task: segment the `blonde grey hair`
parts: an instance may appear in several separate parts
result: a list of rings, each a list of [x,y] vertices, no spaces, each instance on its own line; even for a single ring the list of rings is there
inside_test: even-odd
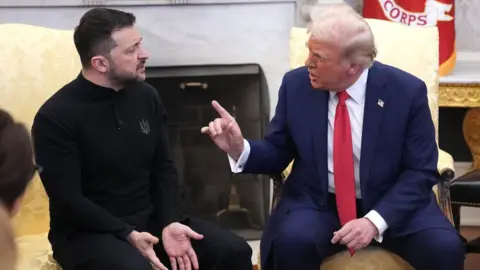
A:
[[[361,15],[356,12],[352,7],[347,4],[334,4],[326,9],[313,6],[310,13],[309,31],[314,39],[331,42],[336,45],[341,46],[343,51],[343,55],[348,64],[355,64],[359,65],[364,69],[369,68],[373,63],[377,54],[373,34],[368,24]]]

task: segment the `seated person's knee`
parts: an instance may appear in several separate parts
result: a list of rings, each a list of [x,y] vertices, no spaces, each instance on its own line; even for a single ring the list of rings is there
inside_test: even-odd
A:
[[[303,229],[305,230],[282,230],[278,236],[278,238],[274,240],[273,245],[273,252],[272,252],[274,263],[277,267],[281,265],[280,269],[293,269],[299,265],[319,265],[328,254],[324,251],[321,246],[316,245],[313,230]]]
[[[152,270],[153,268],[149,261],[140,254],[132,256],[119,256],[116,258],[111,257],[105,258],[98,258],[95,262],[89,262],[95,264],[95,269],[104,269],[127,270]],[[90,269],[88,266],[88,262],[85,269]]]
[[[435,237],[431,237],[428,241],[424,241],[424,243],[420,243],[419,250],[422,250],[424,254],[424,260],[435,266],[438,269],[446,269],[444,267],[447,265],[451,266],[458,265],[462,265],[465,258],[465,248],[459,236],[455,231],[449,230],[442,230],[436,234]],[[451,270],[457,270],[456,268]]]
[[[218,256],[223,260],[228,261],[232,261],[243,260],[247,258],[251,261],[252,251],[252,250],[249,244],[245,241],[239,237],[237,238],[239,239],[235,239],[226,243],[225,244],[220,246],[217,251],[218,252]]]
[[[316,249],[312,232],[311,230],[293,230],[289,228],[283,228],[279,233],[278,238],[274,241],[274,245],[275,253],[279,254],[283,254],[287,255],[297,251],[303,253],[307,251]]]
[[[463,261],[465,257],[465,247],[461,240],[461,239],[457,233],[453,231],[446,231],[442,236],[437,238],[431,245],[431,255],[439,260],[447,259],[448,260],[452,260]]]

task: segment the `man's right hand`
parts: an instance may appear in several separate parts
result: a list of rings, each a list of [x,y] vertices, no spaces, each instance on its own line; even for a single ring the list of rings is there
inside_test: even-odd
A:
[[[163,265],[158,258],[152,246],[159,242],[159,238],[155,237],[149,233],[145,232],[132,231],[127,239],[132,245],[138,249],[141,254],[149,260],[155,270],[168,270],[168,268]]]
[[[212,101],[212,105],[219,115],[220,117],[210,122],[208,126],[202,127],[201,132],[204,134],[208,134],[217,146],[222,150],[231,156],[233,159],[238,160],[242,153],[244,149],[244,139],[242,135],[241,131],[235,119],[216,101]]]

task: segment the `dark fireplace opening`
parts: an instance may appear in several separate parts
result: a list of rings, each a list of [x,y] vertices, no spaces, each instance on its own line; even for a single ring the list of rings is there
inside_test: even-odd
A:
[[[157,89],[168,114],[169,136],[175,163],[179,172],[179,177],[182,193],[182,208],[186,214],[207,220],[236,233],[247,240],[255,240],[259,239],[269,213],[269,201],[270,181],[268,176],[231,173],[227,155],[220,150],[208,136],[200,133],[201,128],[217,117],[217,113],[211,105],[211,100],[216,100],[235,117],[245,138],[254,139],[261,139],[264,135],[269,119],[269,98],[265,77],[259,65],[218,66],[152,67],[147,69],[147,82]]]
[[[465,141],[463,133],[463,121],[468,108],[462,108],[440,107],[439,110],[439,148],[449,153],[453,158],[455,162],[472,162],[472,157],[470,151]]]

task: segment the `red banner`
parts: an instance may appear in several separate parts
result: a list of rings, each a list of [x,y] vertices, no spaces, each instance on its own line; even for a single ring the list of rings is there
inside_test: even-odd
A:
[[[456,58],[455,40],[454,7],[454,0],[364,0],[363,15],[366,18],[380,19],[387,20],[415,27],[421,27],[437,25],[439,32],[439,61],[440,65],[439,72],[440,76],[444,76],[450,73],[454,69]]]

